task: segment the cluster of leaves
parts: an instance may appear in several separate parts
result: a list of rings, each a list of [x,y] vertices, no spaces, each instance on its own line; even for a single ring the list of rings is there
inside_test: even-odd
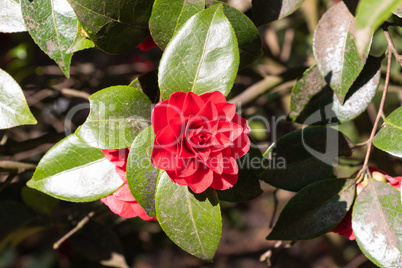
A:
[[[191,254],[206,260],[212,260],[221,238],[222,222],[219,201],[241,202],[251,200],[261,194],[259,179],[280,189],[297,192],[282,212],[274,228],[267,238],[273,240],[301,240],[315,238],[332,230],[353,206],[353,225],[366,227],[356,232],[357,242],[367,257],[379,266],[390,267],[397,265],[402,259],[399,216],[402,210],[400,193],[385,183],[371,181],[362,193],[356,196],[356,180],[352,178],[336,178],[332,170],[339,156],[351,156],[355,147],[345,135],[328,125],[348,122],[364,112],[373,99],[380,83],[380,71],[383,58],[368,55],[373,33],[393,12],[400,17],[398,6],[402,1],[372,1],[368,0],[340,2],[327,10],[320,20],[315,31],[313,47],[316,64],[307,69],[292,89],[289,119],[307,127],[290,133],[277,140],[262,156],[258,149],[252,149],[241,161],[257,158],[272,164],[278,156],[286,160],[286,168],[277,168],[273,163],[269,168],[247,169],[247,165],[241,165],[238,183],[231,189],[222,192],[210,189],[200,194],[193,194],[188,188],[172,183],[167,174],[151,165],[150,158],[154,137],[150,122],[151,108],[160,98],[167,99],[176,91],[202,93],[220,91],[227,97],[233,86],[238,70],[261,56],[261,40],[257,27],[292,14],[304,1],[252,1],[253,20],[229,5],[215,1],[124,0],[104,1],[65,0],[53,1],[5,0],[0,7],[6,14],[0,30],[4,32],[28,31],[37,45],[56,62],[68,78],[73,52],[96,46],[107,53],[115,54],[124,52],[137,46],[151,35],[158,47],[164,50],[158,69],[139,77],[130,84],[110,87],[97,92],[90,97],[90,114],[83,125],[48,151],[41,160],[28,186],[60,199],[75,202],[90,202],[109,195],[119,188],[122,183],[112,164],[104,158],[101,149],[119,149],[131,147],[127,165],[127,182],[134,197],[150,216],[156,216],[159,224],[172,241]],[[20,87],[8,74],[0,69],[0,128],[8,128],[24,124],[35,124]],[[374,139],[375,146],[397,157],[402,157],[402,108],[398,108],[388,116]]]

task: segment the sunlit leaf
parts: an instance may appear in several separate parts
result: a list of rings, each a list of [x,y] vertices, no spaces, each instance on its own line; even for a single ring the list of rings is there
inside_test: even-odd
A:
[[[115,54],[127,51],[136,47],[140,44],[149,36],[148,23],[152,8],[153,0],[132,0],[128,1],[122,0],[106,0],[102,1],[94,0],[68,0],[76,13],[79,20],[86,32],[97,47],[109,53]]]
[[[385,119],[385,123],[380,130],[376,135],[372,143],[378,148],[390,154],[398,157],[402,157],[402,107],[400,107],[394,111]]]
[[[36,124],[37,122],[33,115],[31,113],[28,106],[23,93],[20,87],[16,81],[7,73],[0,68],[0,129],[11,128],[19,125],[32,124]]]
[[[191,91],[197,94],[200,94],[208,92],[219,91],[226,95],[230,92],[236,76],[239,64],[239,55],[238,46],[235,34],[229,21],[224,15],[222,5],[215,5],[195,15],[185,23],[170,42],[165,51],[160,62],[158,80],[162,95],[164,99],[168,99],[173,92],[180,91],[187,92]]]
[[[158,221],[164,231],[173,242],[189,253],[199,258],[206,260],[212,260],[221,238],[222,226],[222,222],[220,208],[215,190],[210,188],[206,191],[200,194],[193,194],[187,187],[179,185],[171,181],[167,173],[163,173],[158,183],[156,195],[156,212]]]
[[[114,164],[105,158],[101,150],[92,147],[82,142],[73,134],[59,142],[46,153],[41,160],[31,180],[27,181],[28,186],[52,196],[63,200],[77,202],[88,202],[100,199],[112,193],[122,185],[122,181],[116,172]]]
[[[291,14],[300,7],[304,0],[252,0],[253,19],[257,26],[271,22],[276,20],[281,19]]]
[[[51,58],[57,63],[67,78],[70,76],[70,66],[72,54],[66,53],[73,43],[77,32],[78,22],[77,18],[73,10],[67,0],[37,0],[33,1],[29,0],[21,0],[21,8],[26,27],[36,44]]]
[[[151,164],[151,156],[155,135],[151,125],[138,135],[131,146],[127,162],[127,182],[132,193],[137,202],[142,206],[147,213],[148,216],[155,216],[155,193],[157,180],[161,173],[162,172]]]
[[[8,32],[6,33],[20,32],[27,31],[22,17],[21,8],[20,4],[18,0],[3,0],[1,1],[0,2],[0,32]]]
[[[338,225],[353,204],[355,193],[355,181],[344,179],[330,179],[313,183],[302,189],[290,200],[282,211],[277,222],[272,231],[267,238],[269,240],[303,240],[315,238],[330,231]]]
[[[336,164],[338,156],[349,156],[352,154],[351,143],[347,137],[335,129],[323,127],[310,127],[291,132],[279,139],[269,147],[264,156],[268,162],[263,165],[268,168],[265,173],[259,176],[260,179],[278,188],[293,191],[298,191],[304,187],[316,181],[335,177],[333,173],[333,165]]]
[[[372,101],[377,90],[380,80],[381,58],[369,57],[365,66],[359,76],[349,90],[343,105],[341,105],[338,99],[321,75],[316,65],[313,66],[304,73],[302,78],[297,81],[293,88],[291,96],[290,112],[289,116],[292,121],[304,124],[308,124],[321,125],[337,123],[343,123],[353,119],[363,112]]]
[[[368,184],[357,197],[353,208],[352,221],[352,228],[356,237],[357,243],[362,251],[372,262],[381,267],[399,267],[402,262],[402,206],[399,191],[393,187],[385,183],[370,180]]]
[[[129,86],[113,86],[97,92],[89,97],[90,105],[90,113],[84,124],[77,130],[77,136],[88,144],[93,147],[104,149],[120,149],[130,147],[135,137],[144,129],[149,126],[151,113],[151,103],[147,96],[139,90]]]
[[[330,87],[333,89],[341,104],[343,104],[348,91],[362,70],[368,56],[369,46],[365,47],[364,52],[361,57],[357,49],[356,42],[354,9],[355,1],[341,1],[325,12],[318,24],[314,36],[313,49],[318,68]]]
[[[161,49],[165,49],[168,43],[172,37],[188,19],[205,8],[205,0],[195,0],[191,1],[185,0],[155,0],[152,11],[151,17],[149,22],[150,30],[152,37],[155,42]]]

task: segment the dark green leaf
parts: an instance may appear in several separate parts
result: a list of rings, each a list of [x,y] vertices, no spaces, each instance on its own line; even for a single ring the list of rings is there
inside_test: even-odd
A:
[[[320,124],[343,123],[353,119],[363,112],[372,101],[374,97],[380,81],[380,75],[381,59],[369,56],[365,66],[359,76],[351,87],[346,96],[344,104],[342,106],[338,99],[321,75],[316,65],[313,66],[306,71],[301,79],[297,81],[293,88],[291,96],[290,112],[289,116],[292,121],[304,124]]]
[[[168,99],[173,92],[180,91],[187,92],[191,91],[197,94],[216,91],[221,91],[224,95],[228,95],[232,87],[237,73],[239,62],[239,57],[238,46],[235,34],[229,20],[224,16],[222,5],[215,5],[197,14],[187,21],[172,39],[164,52],[160,63],[158,79],[162,95],[164,99]]]
[[[338,225],[353,204],[355,193],[355,180],[341,179],[330,179],[313,183],[302,189],[290,200],[282,211],[277,222],[272,231],[267,238],[269,240],[300,240],[313,239],[330,231]]]
[[[354,9],[355,1],[338,2],[324,14],[320,20],[315,31],[313,46],[314,54],[317,61],[317,65],[322,75],[333,90],[341,103],[343,105],[346,94],[362,70],[367,58],[369,50],[369,46],[367,45],[362,56],[358,53],[356,43]],[[353,2],[353,4],[348,3]]]
[[[4,32],[8,33],[19,32],[27,31],[22,17],[21,8],[20,4],[18,0],[2,0],[0,3],[0,32]]]
[[[261,179],[275,187],[291,191],[298,191],[304,187],[316,181],[335,177],[333,173],[333,164],[336,164],[338,156],[349,156],[352,154],[351,143],[347,137],[335,129],[323,127],[310,127],[291,132],[277,140],[263,155],[267,159],[267,163],[263,165],[268,167],[267,172],[259,176]]]
[[[251,147],[248,153],[242,157],[236,160],[239,168],[239,172],[238,179],[237,183],[231,188],[223,191],[217,191],[219,200],[222,200],[232,202],[243,202],[251,200],[257,197],[262,194],[262,190],[257,175],[260,170],[261,165],[264,158],[263,158],[259,149]]]
[[[96,148],[107,149],[120,149],[130,147],[135,137],[144,129],[149,126],[151,113],[151,103],[147,96],[139,90],[129,86],[113,86],[97,92],[89,97],[90,103],[90,113],[84,124],[77,130],[77,136],[91,146]]]
[[[26,27],[36,44],[51,58],[57,63],[67,78],[70,76],[70,66],[72,55],[67,53],[67,51],[73,43],[77,32],[78,20],[67,0],[60,0],[56,2],[53,0],[37,0],[33,1],[27,0],[21,0],[21,8]]]
[[[97,47],[109,53],[115,54],[124,52],[134,48],[143,42],[149,34],[148,26],[148,22],[151,12],[153,0],[132,0],[128,1],[122,0],[106,0],[102,1],[94,0],[68,0],[72,6],[79,20],[86,32]]]
[[[21,191],[21,195],[22,199],[26,205],[32,208],[33,210],[50,215],[53,210],[59,202],[59,200],[52,197],[36,190],[27,187],[23,187]]]
[[[26,224],[34,217],[34,213],[29,208],[22,204],[14,201],[2,201],[0,204],[0,238],[4,237],[14,230],[15,230]]]
[[[352,221],[352,227],[358,244],[363,253],[373,262],[380,267],[399,267],[402,262],[402,206],[400,198],[400,193],[393,187],[385,183],[370,180],[368,184],[357,197],[353,208]]]
[[[14,79],[7,73],[0,68],[0,129],[10,128],[15,126],[29,124],[36,124],[37,122],[33,115],[31,113],[27,104],[23,93],[20,87]]]
[[[253,19],[257,26],[271,22],[276,20],[281,19],[291,14],[299,8],[304,1],[305,0],[252,0]]]
[[[200,11],[204,10],[205,6],[205,0],[194,0],[190,1],[186,0],[155,0],[152,11],[151,17],[149,21],[149,25],[151,34],[154,41],[161,49],[165,49],[168,43],[173,36],[187,20]]]
[[[82,227],[79,231],[69,238],[69,240],[75,250],[87,258],[103,265],[122,268],[129,268],[125,260],[121,243],[115,233],[108,227],[100,223],[92,221],[90,221]]]
[[[384,0],[380,1],[374,0],[360,0],[356,12],[356,44],[361,55],[370,42],[374,32],[387,18],[391,16],[392,12],[402,3],[402,0]]]
[[[402,157],[402,107],[400,107],[394,111],[385,119],[385,123],[380,130],[376,135],[372,143],[378,148],[389,153],[390,154],[398,157]]]
[[[245,15],[241,12],[227,4],[223,4],[223,10],[225,15],[230,22],[233,28],[236,35],[239,48],[240,58],[240,68],[241,68],[251,63],[262,55],[262,44],[260,35],[257,29],[252,21]]]
[[[138,135],[131,146],[127,162],[127,182],[132,193],[137,202],[144,208],[148,216],[155,217],[155,193],[157,180],[160,175],[161,171],[152,165],[151,160],[151,156],[153,144],[155,136],[151,125]]]
[[[59,142],[46,153],[41,160],[31,180],[27,181],[28,186],[60,199],[75,202],[88,202],[100,199],[112,193],[122,185],[122,181],[116,172],[114,164],[105,158],[100,149],[93,148],[82,142],[73,134]]]
[[[158,221],[164,231],[173,242],[189,253],[199,258],[206,260],[212,260],[221,238],[222,226],[221,214],[216,192],[210,188],[206,191],[200,194],[193,194],[187,187],[178,185],[170,180],[169,176],[165,173],[163,173],[158,183],[156,195],[156,212]]]
[[[140,90],[146,94],[153,104],[154,103],[158,103],[159,101],[160,96],[160,92],[158,84],[158,70],[154,70],[152,71],[151,71],[141,75],[133,81],[131,82],[129,86],[136,88]]]

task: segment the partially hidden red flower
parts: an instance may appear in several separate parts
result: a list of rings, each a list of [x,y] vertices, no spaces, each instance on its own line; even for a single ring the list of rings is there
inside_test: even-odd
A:
[[[144,41],[139,45],[138,46],[142,51],[146,51],[152,48],[157,46],[153,39],[152,38],[150,34],[145,41]]]
[[[171,180],[180,185],[189,186],[193,192],[200,193],[211,187],[218,190],[224,190],[232,187],[238,181],[238,166],[235,160],[247,153],[250,147],[250,141],[248,137],[250,130],[245,119],[236,114],[236,109],[235,105],[228,103],[224,95],[220,92],[207,93],[200,95],[190,92],[174,92],[169,99],[158,103],[152,111],[152,125],[156,136],[152,153],[151,160],[153,165],[167,172]]]
[[[109,207],[112,212],[122,217],[126,218],[130,218],[138,216],[144,220],[148,221],[155,220],[157,218],[148,216],[145,211],[135,199],[132,195],[128,186],[126,176],[126,166],[129,149],[111,150],[102,150],[106,158],[115,165],[115,169],[118,174],[123,181],[123,185],[113,193],[101,199],[102,202]]]
[[[353,232],[352,225],[352,207],[347,213],[340,223],[331,231],[334,232],[344,236],[351,240],[355,240],[355,236]],[[374,176],[376,175],[375,172],[382,174],[385,179],[387,183],[394,187],[398,190],[401,191],[401,184],[402,176],[396,177],[392,177],[387,174],[383,171],[374,167],[369,167],[369,170],[372,174]],[[357,185],[357,193],[358,195],[365,186],[362,182]]]

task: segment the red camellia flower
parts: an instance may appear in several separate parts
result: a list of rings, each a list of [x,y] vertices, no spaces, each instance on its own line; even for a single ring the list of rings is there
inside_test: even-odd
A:
[[[157,219],[154,217],[149,217],[144,210],[134,198],[131,193],[127,183],[126,174],[126,165],[129,149],[122,149],[120,150],[102,150],[106,158],[114,164],[116,171],[124,183],[120,188],[113,193],[108,196],[101,199],[101,201],[109,207],[112,212],[122,217],[126,218],[130,218],[138,216],[144,220],[148,221]]]
[[[200,95],[190,92],[174,92],[169,99],[158,103],[152,111],[152,125],[156,136],[152,153],[151,160],[153,165],[167,172],[171,180],[180,185],[188,186],[196,193],[201,193],[209,187],[219,190],[224,190],[232,187],[238,181],[238,166],[235,160],[247,153],[250,147],[250,141],[248,137],[250,130],[245,119],[237,115],[235,105],[226,102],[225,96],[220,92],[207,93]]]
[[[352,208],[351,208],[340,223],[331,231],[344,236],[351,240],[355,240],[355,236],[352,229]],[[396,177],[392,177],[387,174],[383,171],[379,169],[373,167],[369,167],[369,171],[371,172],[374,179],[385,182],[396,188],[397,190],[401,191],[401,184],[402,176]],[[366,183],[362,182],[357,185],[357,195],[362,191],[366,184]]]
[[[150,34],[145,41],[144,41],[137,47],[139,48],[143,51],[146,51],[152,48],[157,46],[153,39],[152,38]]]

